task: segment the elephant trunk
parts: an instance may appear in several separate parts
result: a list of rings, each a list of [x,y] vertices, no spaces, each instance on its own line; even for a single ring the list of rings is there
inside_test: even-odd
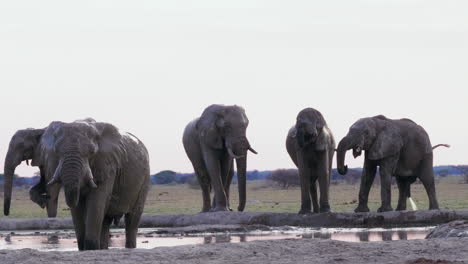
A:
[[[14,172],[16,168],[21,162],[22,161],[19,157],[18,159],[17,156],[13,151],[9,150],[5,159],[4,170],[4,215],[8,216],[10,211],[11,200],[12,194],[13,182]]]
[[[346,174],[348,169],[347,165],[345,165],[345,159],[346,151],[352,148],[353,146],[353,141],[350,136],[345,136],[340,142],[337,149],[337,167],[339,174],[344,175]]]
[[[55,180],[58,176],[63,185],[67,205],[71,208],[75,208],[78,204],[80,191],[80,178],[82,177],[84,170],[84,165],[82,159],[77,155],[72,155],[64,157],[62,163],[57,169],[59,174],[53,177]]]
[[[239,200],[238,211],[243,211],[245,207],[246,201],[246,179],[247,159],[247,151],[245,155],[246,156],[236,159],[236,163],[237,171],[238,182]]]
[[[236,160],[237,174],[238,180],[239,202],[238,211],[243,211],[245,207],[246,201],[246,183],[247,161],[247,152],[250,151],[255,154],[258,153],[251,147],[249,142],[245,136],[244,136],[234,141],[229,141],[227,145],[227,149],[230,156]]]

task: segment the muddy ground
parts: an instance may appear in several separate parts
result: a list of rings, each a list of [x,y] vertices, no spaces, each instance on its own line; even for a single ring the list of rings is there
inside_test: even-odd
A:
[[[150,249],[115,249],[99,251],[75,252],[44,252],[28,249],[10,251],[6,250],[0,250],[0,262],[5,264],[14,263],[138,263],[257,263],[404,263],[468,263],[468,238],[449,238],[443,239],[356,243],[316,239],[302,240],[294,240],[258,241],[235,244],[215,244],[171,247]]]

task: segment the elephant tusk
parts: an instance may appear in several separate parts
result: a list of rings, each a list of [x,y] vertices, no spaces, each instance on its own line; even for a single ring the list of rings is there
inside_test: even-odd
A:
[[[248,150],[255,154],[258,154],[257,151],[256,151],[251,147],[249,147]]]
[[[232,148],[228,148],[228,152],[231,157],[235,159],[241,158],[244,156],[239,156],[235,155],[231,149]]]
[[[48,186],[58,183],[60,183],[60,182],[55,176],[52,180],[47,183]]]
[[[87,182],[86,182],[88,186],[92,188],[96,188],[98,187],[94,181],[92,172],[89,166],[88,164],[87,169],[86,177],[85,177]]]
[[[95,188],[94,189],[98,187],[92,178],[90,178],[88,182],[88,184],[91,188]]]
[[[50,180],[47,184],[48,186],[58,183],[60,183],[59,175],[62,168],[62,161],[60,161],[58,167],[56,169],[51,181]]]

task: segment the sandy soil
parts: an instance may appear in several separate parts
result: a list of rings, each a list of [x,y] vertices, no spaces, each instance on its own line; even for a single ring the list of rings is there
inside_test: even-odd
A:
[[[216,244],[159,248],[149,250],[141,249],[116,249],[100,251],[74,252],[44,252],[28,249],[10,251],[0,250],[0,262],[5,264],[14,263],[138,263],[257,263],[404,263],[468,263],[468,238],[449,238],[445,239],[356,243],[314,239],[304,240],[259,241],[236,244]]]

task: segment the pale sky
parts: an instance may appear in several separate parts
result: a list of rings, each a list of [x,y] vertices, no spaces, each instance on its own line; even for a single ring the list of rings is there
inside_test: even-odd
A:
[[[16,130],[30,127],[41,128],[55,120],[68,121],[90,117],[111,123],[138,136],[146,145],[150,154],[152,173],[167,169],[183,172],[193,171],[183,149],[181,138],[185,124],[200,115],[204,108],[213,103],[242,105],[249,119],[248,138],[259,154],[250,156],[248,170],[259,170],[294,167],[286,151],[284,142],[288,129],[294,124],[297,113],[305,107],[312,107],[322,112],[338,142],[358,118],[381,114],[394,118],[409,117],[427,129],[433,144],[448,143],[452,148],[435,150],[434,164],[468,164],[468,1],[377,0],[370,1],[253,1],[204,1],[110,1],[16,1],[0,2],[0,87],[2,99],[0,106],[0,163],[3,164],[9,141]],[[22,164],[15,171],[22,176],[29,176],[38,169]],[[354,160],[349,153],[347,160],[350,167],[362,167],[362,157]]]

